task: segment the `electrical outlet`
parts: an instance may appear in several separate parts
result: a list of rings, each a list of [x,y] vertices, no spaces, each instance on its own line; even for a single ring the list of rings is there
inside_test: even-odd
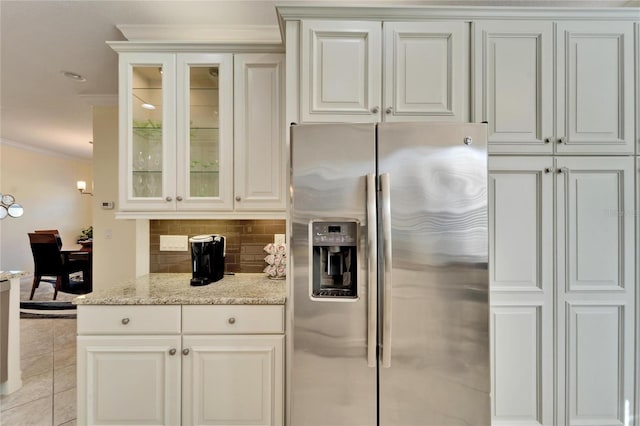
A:
[[[279,244],[283,244],[286,242],[285,235],[286,234],[274,234],[274,244],[278,245]]]
[[[160,235],[160,251],[188,251],[188,236],[184,235]]]

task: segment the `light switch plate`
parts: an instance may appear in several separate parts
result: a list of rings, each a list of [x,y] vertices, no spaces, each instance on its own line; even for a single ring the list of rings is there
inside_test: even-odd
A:
[[[184,235],[160,235],[160,251],[188,251],[188,236]]]

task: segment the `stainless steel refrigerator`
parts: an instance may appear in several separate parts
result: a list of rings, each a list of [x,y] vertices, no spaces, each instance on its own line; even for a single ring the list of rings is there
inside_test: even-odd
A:
[[[486,125],[482,124],[416,123],[340,124],[291,125],[291,288],[293,320],[289,420],[290,426],[433,426],[490,424],[490,395],[489,337]]]

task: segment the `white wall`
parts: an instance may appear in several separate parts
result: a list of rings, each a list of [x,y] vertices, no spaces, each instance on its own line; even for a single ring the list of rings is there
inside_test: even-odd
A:
[[[118,208],[117,202],[118,196],[118,109],[114,106],[93,107],[94,173],[94,186],[95,200],[93,215],[94,232],[93,253],[93,290],[104,288],[124,279],[129,279],[136,276],[136,250],[136,241],[137,225],[135,220],[115,219],[115,212]],[[112,201],[116,204],[114,210],[103,210],[100,203],[104,201]],[[145,244],[148,246],[148,236]]]
[[[92,165],[91,160],[75,158],[33,148],[6,140],[0,140],[0,192],[13,194],[16,201],[24,207],[24,215],[19,218],[8,217],[0,222],[0,270],[20,270],[33,271],[33,261],[27,234],[37,229],[58,229],[64,243],[75,243],[82,230],[92,224],[92,196],[81,195],[76,188],[76,180],[87,180],[89,189],[92,178]]]

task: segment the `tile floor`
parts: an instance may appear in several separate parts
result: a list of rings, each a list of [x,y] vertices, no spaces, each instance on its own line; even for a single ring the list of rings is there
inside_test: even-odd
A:
[[[76,319],[56,318],[30,319],[22,318],[20,322],[21,340],[21,365],[23,386],[18,390],[8,395],[0,395],[0,425],[68,426],[76,424]],[[49,284],[42,282],[33,300],[51,300],[53,295]],[[28,278],[21,281],[21,294],[27,293],[21,300],[28,300],[32,280]],[[58,300],[72,300],[76,295],[59,293]]]

